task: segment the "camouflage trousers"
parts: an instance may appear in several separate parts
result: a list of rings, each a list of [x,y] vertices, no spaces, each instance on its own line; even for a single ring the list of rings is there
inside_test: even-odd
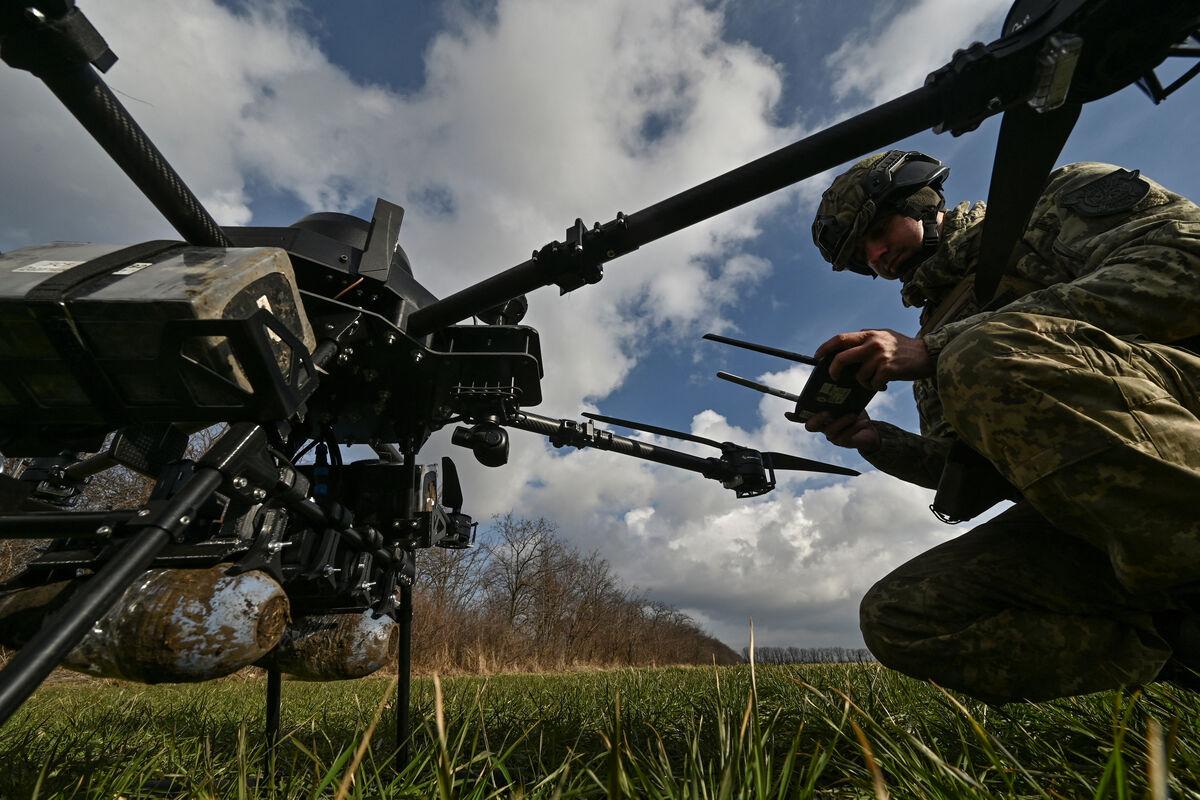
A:
[[[939,355],[937,381],[947,420],[967,443],[986,455],[1027,500],[985,524],[908,562],[874,586],[862,601],[861,618],[866,642],[883,664],[993,702],[1045,699],[1153,681],[1172,656],[1163,621],[1200,610],[1200,357],[1181,349],[1114,337],[1084,322],[1007,312],[961,334]]]

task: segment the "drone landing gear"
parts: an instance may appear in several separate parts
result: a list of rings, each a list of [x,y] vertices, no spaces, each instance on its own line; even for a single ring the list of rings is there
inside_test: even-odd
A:
[[[264,781],[272,781],[275,774],[276,766],[277,747],[279,739],[281,703],[281,690],[282,678],[280,670],[275,667],[268,667],[267,672],[265,722],[265,747],[263,773]]]
[[[412,585],[401,580],[399,584],[400,599],[395,612],[398,629],[397,687],[395,700],[396,712],[396,737],[397,747],[393,768],[398,773],[406,767],[411,757],[410,739],[411,731],[411,642],[413,602]],[[271,782],[276,775],[277,753],[280,731],[282,674],[277,667],[268,667],[267,674],[265,712],[263,782]],[[404,485],[414,487],[416,483],[415,451],[407,450],[401,455],[405,466]],[[410,499],[404,508],[400,509],[402,518],[410,517],[414,511]],[[411,498],[412,492],[401,492],[402,497]],[[415,551],[407,549],[410,559],[415,558]]]
[[[410,747],[411,723],[410,719],[411,669],[412,590],[410,586],[402,586],[400,603],[397,610],[399,627],[398,673],[396,708],[397,753],[395,759],[395,770],[400,773],[408,764],[411,756]]]

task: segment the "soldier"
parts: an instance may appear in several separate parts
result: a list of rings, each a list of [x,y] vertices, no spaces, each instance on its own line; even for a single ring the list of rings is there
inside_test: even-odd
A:
[[[1200,357],[1180,344],[1200,334],[1200,207],[1135,172],[1097,163],[1071,164],[1052,172],[992,303],[982,311],[975,305],[973,285],[985,204],[944,205],[942,186],[949,168],[922,153],[894,151],[867,158],[836,179],[822,198],[813,227],[814,242],[834,268],[899,281],[903,303],[923,309],[916,338],[886,329],[838,334],[818,348],[818,358],[833,353],[832,373],[853,370],[859,383],[881,390],[890,380],[913,380],[922,435],[868,418],[816,416],[806,424],[840,446],[855,448],[878,469],[928,489],[962,468],[961,453],[988,460],[1018,503],[991,520],[909,561],[871,587],[861,603],[861,626],[866,643],[883,664],[993,702],[1040,700],[1165,679],[1195,686],[1200,653]],[[945,479],[937,501],[945,507],[968,507],[966,518],[993,504],[951,496]],[[968,475],[957,487],[977,490],[980,483]]]

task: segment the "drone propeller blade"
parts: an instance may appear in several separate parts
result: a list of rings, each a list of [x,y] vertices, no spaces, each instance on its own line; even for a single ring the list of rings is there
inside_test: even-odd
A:
[[[816,367],[818,361],[813,357],[790,351],[709,333],[704,335],[703,339],[734,346],[765,354],[783,358]]]
[[[764,463],[775,470],[801,470],[851,476],[861,475],[858,471],[848,468],[808,459],[784,453],[774,452],[763,452]]]
[[[720,448],[721,444],[713,440],[691,434],[642,423],[583,411],[582,416],[599,421],[649,433],[700,443]]]
[[[1031,213],[1045,186],[1046,180],[1081,111],[1081,104],[1067,103],[1050,112],[1038,113],[1023,103],[1006,111],[1003,115],[994,163],[980,245],[980,256],[975,287],[976,298],[981,309],[990,301],[998,286],[1013,249],[1027,224]]]
[[[797,402],[800,397],[782,390],[773,388],[757,382],[719,370],[716,374],[718,378],[764,393],[782,398],[791,402]]]

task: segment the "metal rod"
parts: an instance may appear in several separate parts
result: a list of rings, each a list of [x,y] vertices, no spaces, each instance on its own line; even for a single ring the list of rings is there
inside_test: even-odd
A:
[[[63,471],[65,476],[68,480],[79,481],[91,476],[102,472],[117,465],[117,461],[106,451],[91,455],[67,467]]]
[[[799,396],[782,390],[773,388],[763,384],[722,371],[718,371],[716,374],[718,378],[764,393],[782,398],[791,402],[798,402]]]
[[[403,770],[409,763],[411,756],[411,650],[413,603],[412,586],[400,580],[400,600],[397,610],[397,621],[399,625],[399,633],[397,671],[396,720],[397,751],[395,767],[397,772]],[[402,518],[411,518],[414,508],[414,496],[417,490],[416,481],[416,450],[407,446],[403,452],[402,492],[400,513]],[[415,552],[408,548],[408,555],[415,560]]]
[[[134,518],[134,511],[108,511],[104,512],[28,512],[20,514],[0,514],[0,539],[33,539],[94,536],[105,537],[112,534],[112,528]],[[99,529],[107,525],[111,529],[104,533]]]
[[[398,609],[399,638],[398,659],[398,676],[396,706],[396,724],[398,748],[396,765],[397,771],[403,770],[409,763],[411,756],[411,708],[411,641],[413,604],[412,599],[412,587],[401,584],[401,594]]]
[[[1162,90],[1164,98],[1172,93],[1195,77],[1200,73],[1200,61]]]
[[[155,557],[170,541],[168,530],[178,518],[209,497],[221,484],[222,474],[213,467],[201,467],[187,482],[153,517],[148,517],[144,528],[128,540],[96,573],[76,588],[67,604],[48,619],[41,629],[12,659],[0,674],[0,725],[4,724],[45,678],[79,642],[91,627],[120,597],[130,584],[147,569]]]
[[[819,363],[814,357],[769,346],[709,333],[704,335],[703,339],[730,345],[749,350],[790,360],[809,365],[815,366]]]
[[[276,666],[270,666],[267,671],[265,719],[265,738],[266,748],[264,756],[264,781],[273,786],[276,765],[277,747],[279,738],[281,715],[281,672]]]
[[[761,197],[941,123],[940,89],[927,85],[682,192],[627,217],[623,240],[635,248]],[[517,296],[552,282],[553,271],[541,262],[532,259],[413,312],[407,319],[406,333],[419,338]]]

